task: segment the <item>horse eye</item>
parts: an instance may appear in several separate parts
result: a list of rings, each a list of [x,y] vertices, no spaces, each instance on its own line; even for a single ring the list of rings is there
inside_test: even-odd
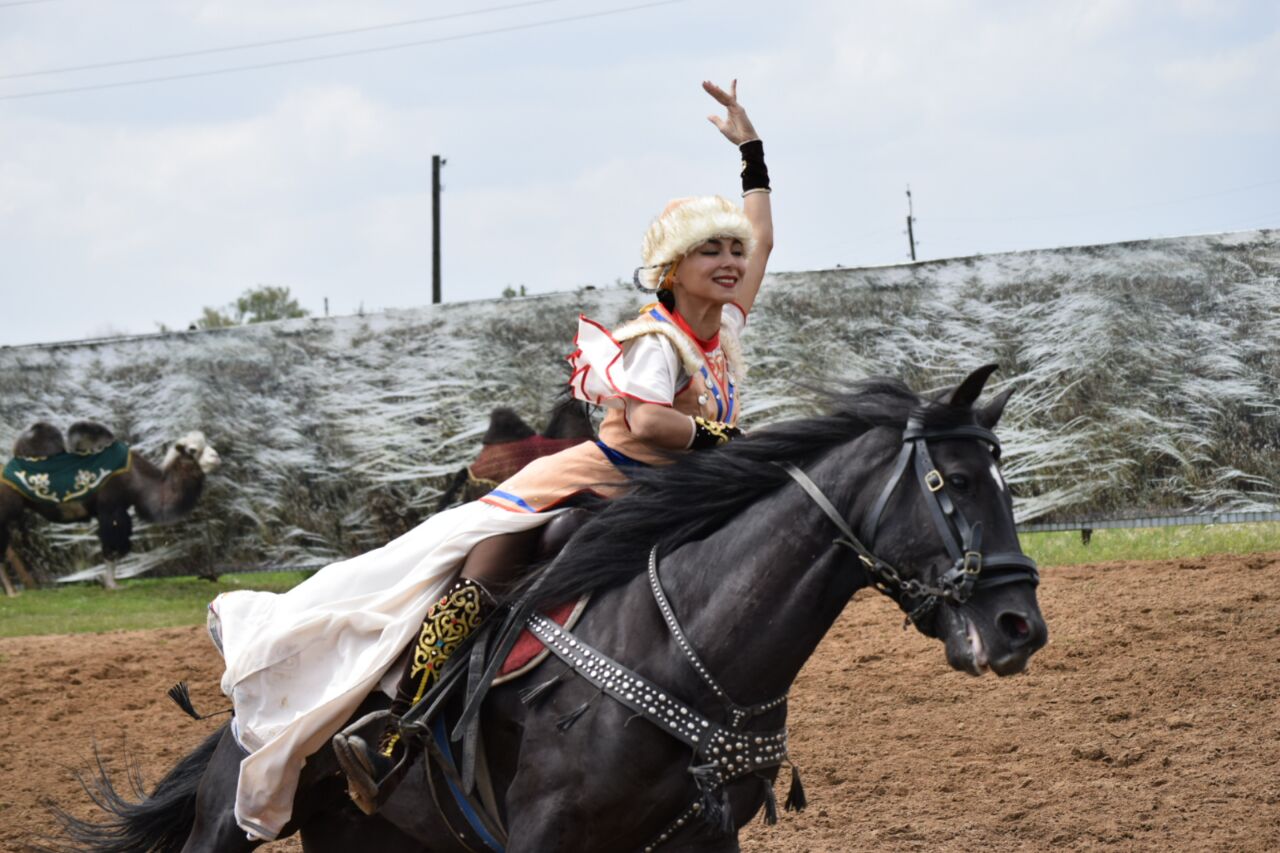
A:
[[[950,485],[957,490],[961,491],[965,491],[969,488],[970,482],[969,478],[962,474],[951,474],[947,479]]]

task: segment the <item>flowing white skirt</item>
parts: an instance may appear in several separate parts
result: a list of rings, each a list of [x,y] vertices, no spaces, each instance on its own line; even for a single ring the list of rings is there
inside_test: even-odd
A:
[[[321,748],[386,676],[392,686],[397,674],[387,672],[414,638],[430,604],[443,593],[472,547],[489,536],[529,529],[547,523],[557,512],[516,513],[476,501],[438,514],[382,548],[328,566],[287,593],[236,591],[219,595],[209,607],[209,630],[227,665],[220,685],[235,707],[233,729],[240,744],[250,753],[240,766],[235,812],[237,822],[253,838],[274,839],[290,818],[299,775],[307,757]]]

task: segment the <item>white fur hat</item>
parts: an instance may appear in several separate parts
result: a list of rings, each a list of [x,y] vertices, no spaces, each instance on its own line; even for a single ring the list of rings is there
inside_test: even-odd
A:
[[[741,241],[748,256],[752,253],[754,243],[752,227],[742,210],[724,198],[717,196],[702,196],[671,200],[660,216],[652,222],[645,235],[642,246],[643,265],[637,272],[637,283],[650,290],[658,289],[670,264],[678,263],[688,252],[710,239],[718,237],[733,238]]]

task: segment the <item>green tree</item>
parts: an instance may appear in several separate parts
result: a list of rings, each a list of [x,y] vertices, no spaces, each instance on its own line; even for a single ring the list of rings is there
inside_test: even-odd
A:
[[[296,299],[291,296],[289,288],[264,285],[246,291],[236,299],[234,305],[237,321],[241,323],[254,323],[285,319],[307,317],[310,312],[302,308]]]
[[[207,306],[203,308],[201,316],[194,321],[194,326],[199,329],[221,328],[236,325],[236,320],[227,314],[215,308]]]
[[[195,328],[205,329],[310,316],[310,312],[300,306],[297,300],[292,296],[288,287],[264,285],[255,288],[250,288],[224,309],[204,306],[201,316],[192,323]]]

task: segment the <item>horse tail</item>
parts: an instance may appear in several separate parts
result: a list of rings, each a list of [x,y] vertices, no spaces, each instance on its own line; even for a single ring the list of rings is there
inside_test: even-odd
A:
[[[195,822],[197,791],[201,780],[227,727],[225,723],[194,750],[179,761],[157,784],[149,796],[145,792],[137,762],[131,759],[127,762],[128,795],[117,791],[95,746],[94,755],[96,767],[89,775],[77,773],[77,780],[94,803],[109,815],[103,822],[79,819],[54,806],[54,810],[66,837],[76,849],[93,853],[128,853],[132,851],[178,852],[183,848]]]

